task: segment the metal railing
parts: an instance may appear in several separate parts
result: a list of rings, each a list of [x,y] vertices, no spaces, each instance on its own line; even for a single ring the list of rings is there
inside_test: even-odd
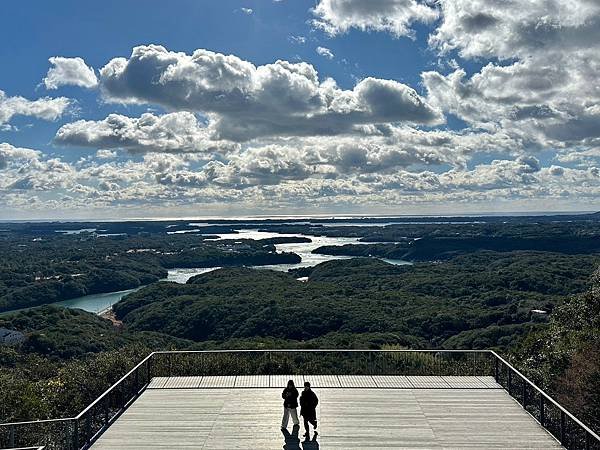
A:
[[[36,446],[34,447],[21,447],[17,448],[5,449],[6,450],[43,450],[46,448],[43,446],[39,446],[41,447]]]
[[[75,417],[60,419],[0,424],[0,446],[19,447],[45,445],[46,450],[86,450],[147,387],[154,376],[177,376],[309,374],[332,375],[428,375],[491,376],[543,426],[568,449],[600,450],[600,437],[551,398],[496,353],[488,350],[317,350],[226,350],[204,351],[161,351],[151,353]]]
[[[567,449],[576,449],[595,450],[600,449],[600,437],[557,402],[539,388],[526,377],[496,353],[491,351],[495,358],[495,377],[497,382],[531,415]]]

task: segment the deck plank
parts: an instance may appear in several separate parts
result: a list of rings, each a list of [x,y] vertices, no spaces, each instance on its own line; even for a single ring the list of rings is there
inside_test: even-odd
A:
[[[385,375],[381,376],[374,376],[372,377],[377,387],[382,388],[413,388],[413,385],[411,384],[406,376],[392,375]]]
[[[245,387],[264,388],[270,387],[270,379],[269,375],[249,375],[247,376],[237,376],[235,382],[235,388],[241,387]]]
[[[207,376],[203,377],[199,387],[204,388],[233,388],[235,385],[236,376]]]
[[[304,375],[304,381],[310,382],[311,386],[320,388],[324,388],[341,387],[340,381],[337,375]]]
[[[167,389],[196,388],[200,386],[202,378],[201,376],[190,376],[186,377],[169,377],[163,385],[162,388]]]
[[[451,386],[440,376],[408,376],[407,378],[408,380],[414,388],[425,388],[429,389],[444,388],[450,388]]]
[[[456,389],[471,388],[485,388],[487,387],[485,383],[477,377],[450,376],[442,376],[443,380],[452,388]]]
[[[270,387],[275,388],[280,388],[282,389],[286,387],[289,380],[293,380],[295,385],[299,388],[304,384],[304,375],[269,375],[270,383]]]
[[[338,377],[341,387],[348,388],[374,388],[378,387],[374,380],[372,376],[366,375],[340,375]]]

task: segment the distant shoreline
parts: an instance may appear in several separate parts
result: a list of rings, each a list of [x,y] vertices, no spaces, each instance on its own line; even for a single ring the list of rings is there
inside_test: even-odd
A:
[[[373,214],[369,215],[361,214],[316,214],[294,215],[251,215],[229,216],[195,216],[173,217],[139,217],[117,218],[88,218],[54,219],[50,218],[42,219],[0,219],[0,223],[48,223],[99,222],[103,223],[114,222],[129,222],[144,221],[153,222],[204,221],[210,223],[217,223],[253,221],[266,221],[271,220],[275,221],[288,220],[294,221],[307,220],[353,220],[360,219],[364,220],[373,219],[377,220],[390,219],[438,218],[483,217],[522,217],[584,215],[595,214],[598,210],[589,210],[585,211],[528,211],[524,212],[514,211],[468,213],[440,214],[435,213],[427,214]]]

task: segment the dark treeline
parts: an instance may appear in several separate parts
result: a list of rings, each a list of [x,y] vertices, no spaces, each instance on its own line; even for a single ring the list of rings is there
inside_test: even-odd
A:
[[[412,261],[427,261],[449,259],[458,255],[484,250],[500,252],[521,251],[539,251],[572,254],[592,254],[600,252],[600,236],[578,236],[566,235],[564,236],[540,236],[534,237],[502,236],[452,237],[431,237],[427,236],[419,239],[394,243],[352,244],[348,244],[341,246],[323,246],[313,250],[313,253],[332,255],[361,256],[373,256],[387,258],[402,259]]]

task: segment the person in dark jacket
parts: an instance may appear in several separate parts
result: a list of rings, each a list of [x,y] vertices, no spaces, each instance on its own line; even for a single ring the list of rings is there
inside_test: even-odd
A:
[[[298,398],[299,394],[294,384],[293,380],[289,380],[287,386],[282,393],[284,411],[281,426],[282,430],[287,429],[287,427],[290,415],[291,415],[293,421],[294,427],[299,426],[299,421],[297,413],[298,402]]]
[[[314,434],[317,435],[317,425],[316,408],[318,404],[318,398],[316,394],[312,390],[309,382],[308,381],[304,383],[304,389],[300,398],[301,414],[304,420],[305,436],[309,436],[309,423],[313,425],[314,430]]]

